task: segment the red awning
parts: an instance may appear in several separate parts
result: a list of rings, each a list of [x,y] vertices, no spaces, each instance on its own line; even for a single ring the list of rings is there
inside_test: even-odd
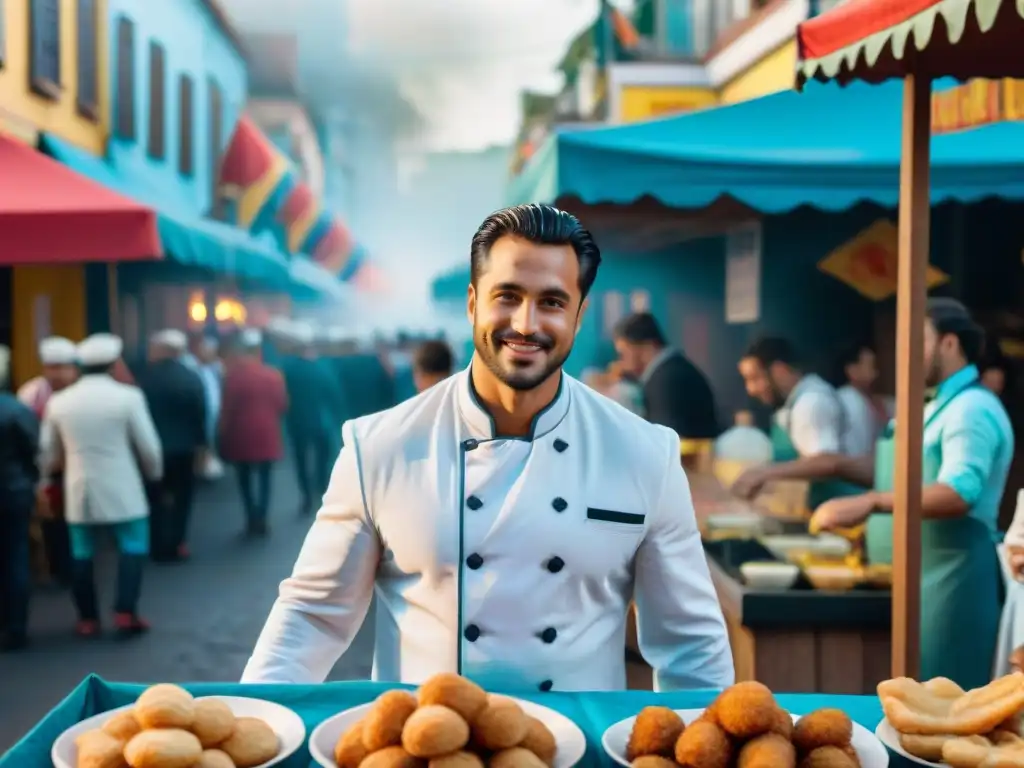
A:
[[[0,137],[0,264],[103,262],[154,259],[162,256],[155,212],[75,172],[26,145],[7,137]]]
[[[1024,77],[1024,58],[1018,51],[1024,36],[1024,6],[1012,0],[849,0],[829,11],[799,25],[797,35],[799,49],[798,86],[807,80],[837,80],[842,84],[856,79],[875,83],[914,72],[937,78],[949,76],[962,80],[978,77],[992,78]]]

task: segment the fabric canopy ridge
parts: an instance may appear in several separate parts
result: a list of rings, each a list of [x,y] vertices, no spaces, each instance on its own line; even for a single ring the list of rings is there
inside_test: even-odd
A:
[[[156,214],[152,209],[63,166],[29,146],[0,135],[0,163],[4,181],[0,185],[0,264],[19,264],[158,259],[162,256]]]
[[[962,80],[977,77],[1024,77],[1024,57],[1019,54],[1020,41],[1024,39],[1024,0],[849,0],[829,11],[802,23],[797,30],[798,49],[797,88],[809,80],[848,82],[858,80],[876,83],[892,78],[903,78],[912,71],[931,78],[952,77]]]
[[[252,120],[244,114],[238,121],[234,132],[221,161],[218,187],[221,193],[236,201],[236,213],[238,226],[248,229],[252,228],[259,215],[283,180],[290,175],[289,163]]]
[[[604,128],[561,132],[542,148],[511,186],[508,203],[547,201],[574,195],[587,204],[606,203],[627,204],[648,195],[671,207],[699,209],[727,196],[762,212],[776,213],[807,205],[826,210],[843,210],[865,200],[889,207],[898,204],[902,86],[895,82],[874,86],[856,83],[848,87],[810,84],[805,95],[785,92],[742,103],[653,121]],[[932,138],[931,200],[971,201],[989,197],[1024,199],[1024,123],[1006,122]]]

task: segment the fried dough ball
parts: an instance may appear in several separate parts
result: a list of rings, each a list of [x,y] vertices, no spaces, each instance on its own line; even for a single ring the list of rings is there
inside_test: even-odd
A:
[[[818,710],[800,718],[793,727],[792,740],[801,754],[806,754],[820,747],[827,746],[841,747],[850,744],[852,737],[853,725],[849,715],[838,709],[827,708]]]
[[[199,759],[203,751],[199,740],[190,732],[180,729],[154,729],[141,731],[124,748],[124,758],[131,768],[192,768]]]
[[[236,718],[235,727],[231,735],[218,748],[228,754],[237,768],[253,768],[277,756],[280,748],[278,735],[261,719],[249,717]]]
[[[672,756],[677,740],[684,731],[685,725],[679,715],[670,708],[658,706],[650,706],[641,710],[636,718],[627,744],[626,757],[630,760],[646,755]]]
[[[360,764],[360,768],[422,768],[425,762],[408,754],[401,746],[388,746],[367,756]]]
[[[484,763],[482,759],[474,753],[466,751],[459,751],[451,754],[431,759],[428,764],[428,768],[484,768]]]
[[[217,745],[226,740],[234,732],[236,718],[229,706],[220,699],[212,698],[204,698],[195,702],[194,711],[195,715],[191,730],[199,739],[205,750]]]
[[[723,730],[717,725],[709,720],[697,720],[686,727],[676,743],[674,750],[675,761],[685,768],[727,768],[731,763],[734,751],[733,745]]]
[[[766,733],[748,742],[741,748],[737,763],[737,768],[796,768],[796,750],[791,742],[778,734]]]
[[[787,739],[792,739],[794,724],[792,717],[789,712],[777,706],[772,726],[769,732],[778,734]]]
[[[234,763],[227,753],[217,749],[204,750],[194,768],[235,768]]]
[[[514,747],[494,753],[489,762],[490,768],[547,768],[542,760],[532,752],[524,748],[518,747]]]
[[[480,686],[465,678],[453,673],[440,673],[430,678],[418,689],[419,706],[441,705],[455,711],[469,723],[487,706],[487,693]]]
[[[824,746],[815,749],[808,753],[799,764],[799,768],[860,768],[859,760],[849,755],[843,748],[834,746]]]
[[[339,768],[357,768],[369,753],[363,742],[363,722],[359,721],[348,729],[339,739],[334,750],[334,758]]]
[[[139,733],[142,729],[133,711],[129,710],[125,710],[115,714],[103,724],[102,731],[123,743],[126,743]]]
[[[714,705],[714,711],[720,725],[730,735],[739,739],[750,739],[768,732],[777,721],[777,705],[771,691],[763,684],[753,681],[737,683],[724,691]]]
[[[142,729],[188,729],[192,726],[194,718],[194,700],[192,695],[179,686],[168,684],[158,684],[149,688],[140,695],[134,708],[134,713],[138,722]]]
[[[526,716],[516,702],[506,697],[489,695],[487,705],[478,715],[471,726],[472,737],[475,744],[484,749],[496,751],[507,750],[520,744],[527,734],[528,724]]]
[[[549,766],[553,766],[557,750],[557,743],[554,736],[544,723],[533,717],[527,716],[527,730],[525,739],[518,745],[531,751]]]
[[[462,749],[469,742],[470,732],[468,724],[457,712],[441,705],[429,705],[418,708],[407,720],[402,732],[402,745],[412,756],[424,758],[440,757]]]
[[[369,752],[375,752],[384,748],[401,744],[402,732],[406,721],[417,708],[417,699],[412,693],[402,690],[390,690],[378,697],[363,721],[363,743]]]
[[[122,742],[103,730],[98,729],[84,733],[75,739],[75,743],[77,754],[76,768],[124,768],[126,764],[123,753],[124,746]]]
[[[673,760],[656,755],[645,755],[637,758],[631,762],[631,768],[679,768]]]

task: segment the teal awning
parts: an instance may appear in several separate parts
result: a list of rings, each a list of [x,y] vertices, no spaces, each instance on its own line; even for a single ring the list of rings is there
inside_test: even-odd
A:
[[[230,225],[202,217],[191,211],[179,210],[180,206],[169,205],[164,197],[144,183],[114,169],[103,160],[51,135],[43,135],[41,146],[45,152],[73,170],[129,197],[152,207],[158,213],[158,229],[166,254],[176,262],[257,281],[269,288],[288,289],[291,283],[290,259],[278,250],[274,244]]]
[[[296,256],[291,260],[290,271],[290,276],[293,287],[291,293],[294,298],[301,299],[326,298],[338,303],[351,300],[354,292],[350,287],[340,281],[338,277],[303,256]]]

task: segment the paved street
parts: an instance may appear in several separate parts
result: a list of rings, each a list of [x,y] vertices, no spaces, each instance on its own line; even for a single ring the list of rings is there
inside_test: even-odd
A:
[[[234,681],[239,677],[283,577],[288,573],[312,519],[297,517],[298,496],[289,465],[281,465],[276,474],[270,539],[253,543],[239,537],[243,518],[232,474],[213,485],[202,486],[197,497],[191,540],[193,559],[185,565],[150,566],[146,576],[141,610],[154,626],[147,637],[126,643],[105,639],[85,643],[73,635],[74,612],[68,594],[50,590],[38,593],[33,606],[31,650],[15,655],[0,655],[0,755],[89,673],[94,672],[110,680],[147,682]],[[332,674],[334,680],[369,677],[372,648],[371,631],[363,631]],[[97,582],[107,606],[113,589],[113,560],[106,557]]]

